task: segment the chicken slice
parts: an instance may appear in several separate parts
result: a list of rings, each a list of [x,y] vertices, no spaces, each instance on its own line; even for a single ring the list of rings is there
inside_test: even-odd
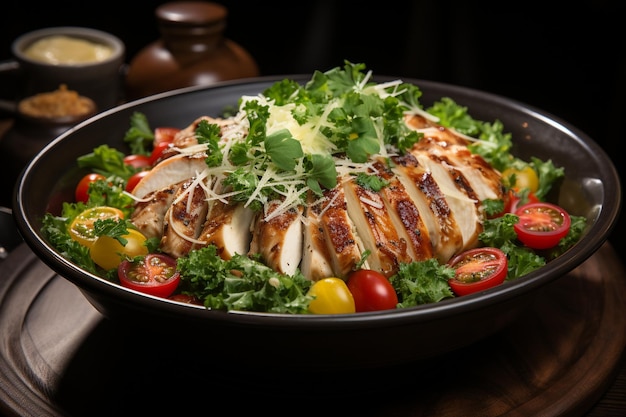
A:
[[[309,207],[318,219],[324,233],[324,239],[326,242],[334,276],[345,279],[355,266],[360,262],[362,254],[365,250],[363,243],[358,235],[355,227],[347,212],[347,204],[342,186],[338,186],[330,190],[324,191],[324,200],[318,204]],[[367,269],[370,265],[366,262],[363,267]]]
[[[411,153],[425,169],[429,170],[431,174],[445,198],[447,204],[455,219],[462,237],[462,250],[477,246],[478,241],[478,235],[483,230],[482,225],[481,204],[472,190],[462,176],[456,169],[441,158],[427,151],[416,149],[412,149]]]
[[[206,201],[206,195],[202,183],[194,178],[190,178],[181,185],[177,191],[173,202],[164,217],[163,236],[160,243],[160,249],[164,252],[176,258],[181,257],[185,255],[198,244],[202,244],[197,238],[202,228],[205,221],[208,209],[208,205]]]
[[[434,250],[434,255],[440,262],[445,263],[463,248],[463,239],[457,221],[437,183],[430,172],[420,165],[416,157],[409,153],[403,156],[391,158],[395,164],[392,169],[415,203],[427,227]]]
[[[217,248],[217,252],[223,259],[227,260],[231,258],[236,254],[244,255],[248,253],[251,238],[250,229],[251,222],[253,218],[253,211],[242,204],[231,204],[217,200],[209,202],[209,207],[204,227],[197,238],[205,244],[214,244]]]
[[[305,221],[303,225],[303,250],[302,259],[300,267],[305,276],[314,281],[324,278],[333,276],[333,272],[330,259],[330,256],[321,221],[316,210],[312,207],[316,204],[316,200],[312,192],[309,192],[307,199],[308,205],[305,215]]]
[[[400,263],[409,263],[412,259],[407,250],[407,240],[398,233],[381,195],[367,187],[360,185],[355,177],[342,182],[346,198],[348,214],[354,223],[365,248],[371,252],[367,257],[370,267],[388,277],[397,272]]]
[[[502,199],[504,190],[502,184],[501,174],[487,163],[481,155],[471,153],[466,146],[454,145],[447,145],[436,138],[431,136],[422,138],[413,149],[421,151],[436,157],[439,161],[455,168],[464,178],[478,200],[482,201],[486,199]]]
[[[267,217],[280,207],[280,201],[268,202],[268,208],[263,212],[259,212],[252,223],[252,239],[250,243],[249,255],[259,254],[264,263],[280,273],[291,275],[295,273],[300,264],[302,257],[303,240],[302,219],[303,207],[293,208],[288,209],[273,217]]]
[[[132,191],[132,194],[141,199],[152,192],[189,179],[197,176],[207,168],[205,161],[206,155],[202,154],[195,154],[191,156],[181,155],[174,156],[164,160],[151,169],[147,175],[141,179]]]
[[[146,195],[142,200],[137,202],[131,217],[131,221],[138,229],[142,234],[148,238],[161,238],[163,234],[164,217],[175,197],[176,192],[182,183],[176,183],[152,192]]]
[[[468,144],[468,140],[453,131],[425,118],[421,115],[408,115],[405,119],[405,123],[411,128],[416,130],[424,134],[424,137],[430,137],[437,138],[438,141],[447,146],[452,145],[460,145],[465,146]]]
[[[466,138],[452,130],[443,127],[418,115],[410,115],[406,120],[408,126],[420,132],[425,136],[414,146],[414,150],[418,150],[437,155],[443,161],[454,167],[462,174],[472,190],[480,201],[487,199],[501,199],[503,194],[500,173],[488,164],[480,155],[471,153],[467,146],[470,142]]]
[[[382,196],[392,221],[398,233],[403,233],[407,243],[407,251],[413,260],[417,261],[421,261],[429,259],[433,257],[433,247],[428,230],[423,220],[418,208],[399,179],[382,160],[374,162],[375,173],[389,183],[379,191]]]

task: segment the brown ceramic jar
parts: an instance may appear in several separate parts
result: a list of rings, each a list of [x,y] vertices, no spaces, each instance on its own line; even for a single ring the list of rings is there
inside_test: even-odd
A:
[[[156,9],[155,13],[161,38],[142,49],[130,62],[126,77],[126,99],[131,100],[161,92],[194,85],[207,85],[220,81],[259,76],[259,71],[256,62],[244,48],[223,36],[228,13],[225,7],[215,3],[199,1],[183,1],[163,4]]]

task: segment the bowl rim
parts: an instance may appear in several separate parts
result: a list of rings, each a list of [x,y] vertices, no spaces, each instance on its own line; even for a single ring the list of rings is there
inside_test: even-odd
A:
[[[439,302],[394,310],[345,314],[315,315],[302,315],[241,311],[214,311],[198,306],[162,299],[127,289],[82,270],[53,250],[27,220],[27,209],[24,204],[25,185],[30,179],[30,172],[37,166],[43,155],[77,130],[112,114],[134,108],[146,103],[164,100],[172,97],[250,84],[272,83],[286,78],[305,81],[311,78],[310,74],[287,74],[218,82],[207,86],[193,86],[164,92],[125,103],[91,117],[65,132],[52,141],[30,161],[21,173],[14,191],[14,217],[24,239],[34,252],[52,269],[81,288],[86,293],[95,292],[118,303],[136,302],[138,294],[143,302],[137,308],[150,309],[155,313],[167,316],[184,314],[187,318],[218,322],[228,321],[229,325],[259,325],[286,328],[329,329],[344,329],[362,326],[366,322],[371,327],[397,326],[409,322],[439,320],[454,314],[491,307],[496,304],[509,302],[514,298],[561,277],[577,267],[602,246],[615,226],[621,210],[622,200],[620,181],[616,168],[604,150],[586,134],[571,124],[547,112],[519,101],[488,92],[458,85],[406,77],[375,76],[373,80],[398,79],[412,83],[423,89],[437,88],[490,101],[538,119],[573,138],[607,164],[600,166],[602,177],[613,181],[617,186],[613,193],[604,193],[603,202],[593,222],[585,233],[585,237],[565,253],[550,262],[550,280],[545,279],[546,271],[543,267],[515,280],[484,292],[445,300]]]

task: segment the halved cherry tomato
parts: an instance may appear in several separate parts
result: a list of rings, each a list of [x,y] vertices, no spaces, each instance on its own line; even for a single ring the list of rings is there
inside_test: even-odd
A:
[[[455,277],[449,280],[449,284],[453,292],[458,296],[462,296],[491,288],[501,284],[505,280],[508,270],[508,259],[505,253],[499,249],[490,247],[479,248],[471,249],[452,258],[447,264],[455,270]]]
[[[136,186],[141,180],[144,177],[151,171],[147,170],[143,170],[145,171],[140,171],[132,175],[127,182],[125,189],[128,192],[132,192],[133,190]]]
[[[111,219],[116,220],[124,218],[123,212],[117,208],[105,206],[99,206],[87,209],[82,212],[72,220],[68,230],[71,238],[84,246],[92,247],[97,238],[94,232],[94,225],[97,220]]]
[[[562,238],[566,236],[569,231],[571,223],[571,219],[568,213],[562,208],[556,205],[544,202],[530,203],[518,208],[515,213],[519,218],[519,222],[514,225],[518,238],[523,244],[533,249],[547,249],[556,246]]]
[[[150,167],[156,164],[162,156],[165,150],[167,150],[170,146],[171,142],[167,142],[163,141],[165,142],[160,142],[155,145],[149,158]]]
[[[122,261],[128,258],[132,258],[148,254],[148,248],[145,246],[146,238],[142,233],[134,229],[129,229],[127,234],[122,237],[127,240],[126,245],[122,245],[117,239],[104,235],[98,237],[92,245],[90,251],[90,256],[96,264],[106,270],[110,270],[118,267]]]
[[[374,311],[392,309],[396,308],[398,302],[397,293],[387,278],[383,274],[373,270],[361,269],[351,273],[348,278],[347,285],[354,299],[356,312]]]
[[[160,143],[163,142],[171,143],[174,140],[175,136],[180,130],[179,128],[169,127],[157,127],[154,131],[154,140],[153,142],[155,146]]]
[[[118,276],[122,286],[144,293],[159,297],[167,298],[175,291],[180,281],[180,275],[176,268],[176,260],[168,255],[162,254],[149,254],[137,261],[125,260],[118,266]]]
[[[353,297],[345,282],[341,278],[330,277],[319,280],[312,285],[307,294],[316,298],[309,303],[309,311],[314,314],[346,314],[355,312],[355,302]]]
[[[90,173],[81,178],[75,189],[75,198],[76,202],[81,202],[85,203],[88,201],[89,193],[89,188],[90,184],[99,180],[106,180],[106,177],[103,175],[95,173]]]
[[[123,157],[124,164],[131,166],[135,168],[147,168],[151,167],[150,157],[146,155],[133,154]]]

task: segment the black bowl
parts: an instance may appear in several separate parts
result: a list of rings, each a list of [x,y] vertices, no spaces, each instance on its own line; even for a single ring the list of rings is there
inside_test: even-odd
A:
[[[14,214],[18,227],[28,245],[50,268],[79,287],[90,302],[105,316],[154,333],[181,355],[215,366],[220,365],[255,370],[299,369],[304,370],[334,370],[387,367],[413,361],[425,361],[469,345],[507,326],[527,308],[541,288],[571,271],[591,256],[606,240],[618,218],[621,202],[619,177],[610,159],[592,139],[571,125],[544,112],[506,98],[466,88],[421,80],[405,80],[419,86],[423,93],[421,101],[425,106],[446,95],[467,108],[473,117],[487,121],[500,120],[513,136],[515,154],[528,161],[533,155],[565,168],[566,178],[550,198],[572,214],[587,217],[588,225],[583,238],[574,247],[547,265],[519,279],[481,293],[421,306],[390,311],[344,315],[283,315],[262,313],[209,311],[203,308],[152,297],[128,290],[84,271],[72,264],[46,242],[40,232],[42,215],[47,212],[59,214],[62,201],[72,200],[74,187],[83,172],[76,168],[76,158],[103,143],[124,150],[123,139],[133,112],[143,112],[152,125],[185,127],[200,115],[219,115],[227,106],[235,106],[240,95],[256,95],[282,77],[262,77],[242,81],[221,83],[210,87],[194,87],[161,94],[126,104],[100,114],[67,131],[43,149],[22,172],[15,191]],[[309,76],[288,76],[299,81],[309,80]]]

